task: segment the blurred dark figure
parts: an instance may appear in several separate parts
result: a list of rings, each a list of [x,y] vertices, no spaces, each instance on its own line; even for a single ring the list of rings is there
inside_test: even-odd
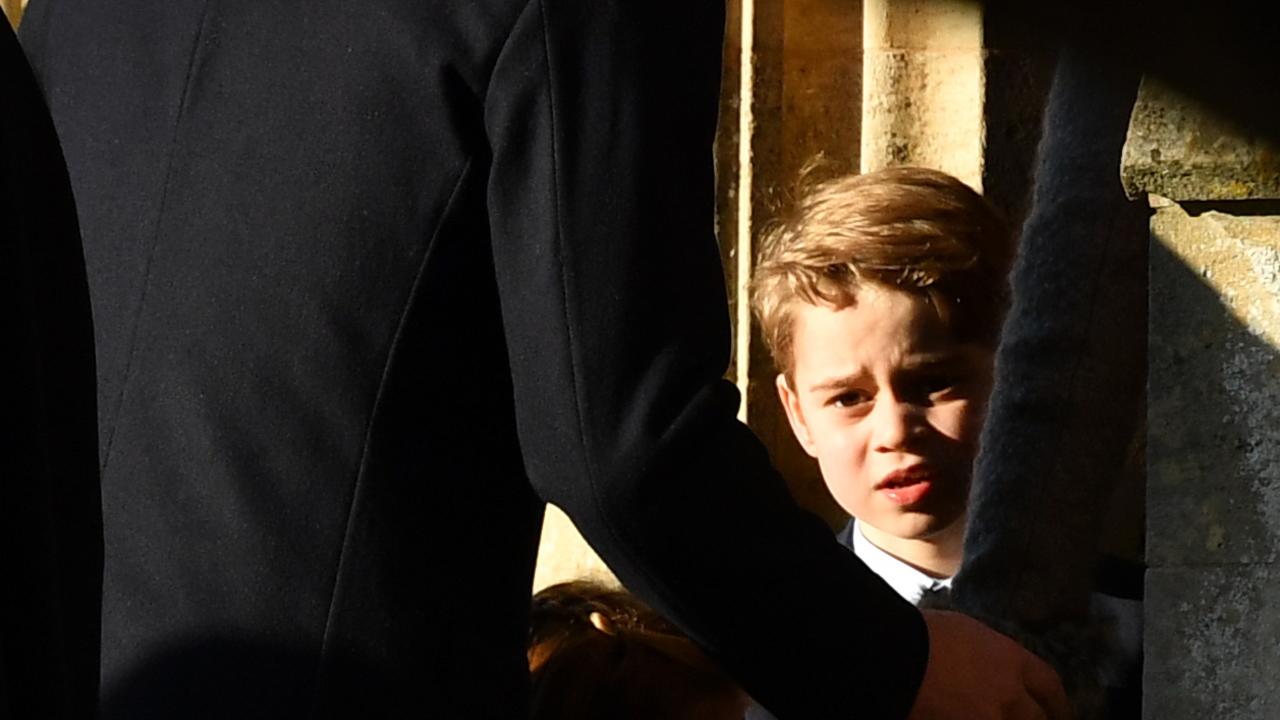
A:
[[[0,345],[8,361],[0,403],[0,718],[19,720],[82,720],[94,717],[97,700],[102,543],[95,418],[94,355],[90,309],[74,204],[59,144],[47,109],[8,22],[0,22],[0,241]]]
[[[1047,108],[1032,210],[1021,234],[1019,256],[1012,275],[1013,301],[997,356],[995,381],[975,467],[964,561],[951,587],[951,606],[977,616],[1051,660],[1062,677],[1080,718],[1095,718],[1110,704],[1113,717],[1135,717],[1130,709],[1141,691],[1135,662],[1141,647],[1116,647],[1113,638],[1136,636],[1141,608],[1099,578],[1097,546],[1104,516],[1145,410],[1142,402],[1146,367],[1146,273],[1149,211],[1145,199],[1128,200],[1120,183],[1120,159],[1140,74],[1131,66],[1104,62],[1077,44],[1061,51]],[[1141,586],[1141,568],[1133,568],[1129,585]]]
[[[103,717],[131,719],[191,701],[154,660],[175,648],[197,660],[200,638],[231,637],[293,650],[267,689],[297,717],[526,717],[529,683],[525,649],[531,583],[544,500],[560,505],[630,589],[675,622],[761,702],[786,718],[971,717],[1009,705],[1057,710],[1063,701],[1053,671],[1014,643],[960,614],[920,614],[834,541],[824,523],[795,506],[757,439],[735,418],[740,395],[723,377],[731,347],[722,269],[714,237],[714,141],[725,17],[723,4],[586,0],[220,2],[156,0],[117,3],[35,0],[25,13],[21,36],[51,103],[79,206],[96,321],[106,558],[103,589]],[[239,683],[232,657],[210,644],[206,669],[222,682],[187,687],[233,705],[265,690]]]

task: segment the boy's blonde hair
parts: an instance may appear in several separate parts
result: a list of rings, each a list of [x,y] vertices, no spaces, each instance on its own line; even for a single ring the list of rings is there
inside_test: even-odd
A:
[[[982,196],[951,175],[921,167],[895,167],[859,175],[844,176],[811,185],[796,205],[767,231],[761,246],[750,288],[752,306],[762,326],[764,338],[779,370],[792,380],[793,307],[799,302],[843,308],[855,303],[858,289],[869,283],[923,295],[933,306],[958,343],[976,342],[995,348],[1009,295],[1007,278],[1013,255],[1013,244],[1007,225]]]

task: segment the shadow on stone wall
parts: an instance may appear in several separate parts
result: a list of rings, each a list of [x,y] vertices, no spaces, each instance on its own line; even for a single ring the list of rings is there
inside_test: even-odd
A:
[[[1280,329],[1280,244],[1251,244],[1215,230],[1239,221],[1235,217],[1212,210],[1186,222],[1210,224],[1189,241],[1179,232],[1176,245],[1153,234],[1150,257],[1147,526],[1145,717],[1162,718],[1280,718],[1274,680],[1280,673],[1280,576],[1275,567],[1280,541],[1280,351],[1263,335],[1267,322],[1274,337]],[[1253,273],[1251,278],[1217,277],[1232,265]]]

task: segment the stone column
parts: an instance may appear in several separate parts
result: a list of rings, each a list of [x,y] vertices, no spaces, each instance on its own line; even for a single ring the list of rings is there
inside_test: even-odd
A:
[[[835,527],[846,518],[827,492],[814,461],[806,455],[795,440],[777,398],[774,379],[777,374],[750,310],[746,289],[763,229],[793,196],[800,170],[819,155],[833,172],[851,172],[858,169],[862,70],[862,3],[849,0],[794,0],[767,2],[731,1],[731,17],[740,16],[738,31],[726,37],[726,69],[717,153],[719,168],[719,237],[729,283],[735,342],[732,376],[745,397],[740,415],[765,444],[799,504],[823,517]]]
[[[1280,155],[1272,148],[1156,85],[1144,84],[1133,117],[1123,165],[1124,181],[1132,193],[1150,193],[1155,212],[1151,225],[1150,275],[1147,496],[1144,717],[1162,720],[1260,720],[1280,717],[1280,566],[1280,264]]]
[[[923,165],[951,173],[977,190],[982,191],[984,142],[984,66],[982,10],[980,4],[961,0],[865,0],[864,11],[863,132],[861,142],[861,165],[863,172],[895,165]]]

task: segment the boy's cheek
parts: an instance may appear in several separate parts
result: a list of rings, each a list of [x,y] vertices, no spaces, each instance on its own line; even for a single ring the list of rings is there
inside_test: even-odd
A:
[[[839,469],[848,463],[851,452],[851,444],[845,433],[835,424],[823,419],[810,424],[811,437],[820,463],[832,466],[833,469]]]
[[[833,495],[848,497],[867,490],[873,485],[868,479],[866,465],[858,461],[856,454],[843,448],[839,451],[829,446],[818,457],[820,471],[825,482]]]
[[[958,399],[936,409],[929,421],[940,434],[967,445],[976,443],[983,424],[985,413],[985,405],[969,399]]]
[[[962,440],[969,446],[976,448],[980,437],[987,413],[987,404],[985,400],[972,403],[965,417]]]

